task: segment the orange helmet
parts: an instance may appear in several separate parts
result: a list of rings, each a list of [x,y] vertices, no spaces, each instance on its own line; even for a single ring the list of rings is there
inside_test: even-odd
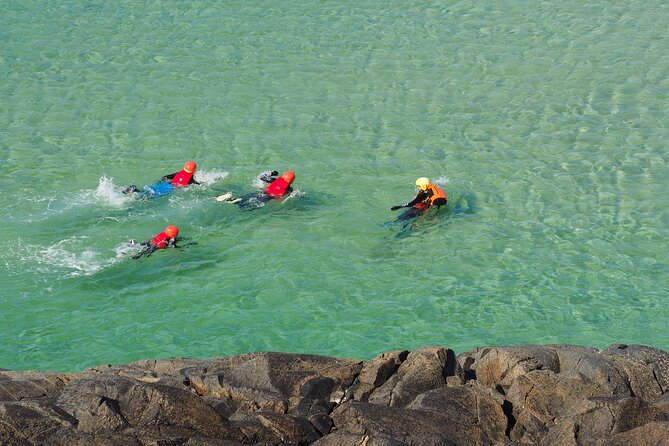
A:
[[[295,179],[295,174],[294,172],[289,170],[289,171],[284,172],[281,177],[282,178],[289,184],[293,184],[292,183]]]
[[[179,231],[178,227],[170,225],[166,227],[164,232],[168,237],[173,238],[177,237],[179,233]]]
[[[197,167],[195,162],[191,161],[187,162],[186,162],[183,169],[188,173],[194,173]]]

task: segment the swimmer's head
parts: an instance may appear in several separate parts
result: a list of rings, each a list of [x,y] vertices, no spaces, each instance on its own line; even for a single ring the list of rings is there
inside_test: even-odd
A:
[[[430,183],[428,178],[424,177],[423,177],[416,179],[416,186],[420,188],[421,190],[425,191]]]
[[[178,236],[179,232],[179,231],[178,227],[170,225],[165,228],[165,231],[164,231],[167,236],[171,238],[175,238]]]
[[[187,172],[188,173],[194,173],[197,167],[195,162],[191,161],[185,163],[183,170]]]
[[[289,171],[284,172],[281,177],[282,178],[289,184],[292,184],[295,178],[295,174],[294,172],[289,170]]]

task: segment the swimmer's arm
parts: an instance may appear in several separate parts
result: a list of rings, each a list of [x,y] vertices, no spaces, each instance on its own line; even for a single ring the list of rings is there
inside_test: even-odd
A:
[[[200,185],[201,183],[195,180],[194,177],[195,176],[192,176],[188,183],[189,185],[192,184]]]
[[[162,182],[164,181],[171,180],[176,176],[178,172],[177,172],[163,176],[160,180]]]
[[[416,195],[414,199],[406,203],[402,206],[400,207],[410,207],[415,205],[425,200],[429,196],[427,191],[419,191]]]
[[[259,179],[264,182],[269,183],[270,183],[277,179],[271,177],[275,177],[278,175],[278,171],[272,171],[269,173],[264,173],[259,176]]]

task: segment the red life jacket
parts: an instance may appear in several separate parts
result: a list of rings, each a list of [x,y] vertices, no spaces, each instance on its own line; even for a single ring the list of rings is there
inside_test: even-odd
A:
[[[290,183],[289,183],[281,177],[272,182],[272,183],[265,188],[265,192],[270,195],[275,197],[279,197],[285,195],[288,191],[289,186],[290,188]]]
[[[151,240],[151,244],[156,246],[159,249],[166,248],[167,244],[167,241],[171,238],[164,232],[162,232],[158,234]]]
[[[171,182],[174,186],[179,187],[184,187],[188,185],[190,181],[194,174],[195,173],[189,173],[184,170],[180,170],[174,177]]]

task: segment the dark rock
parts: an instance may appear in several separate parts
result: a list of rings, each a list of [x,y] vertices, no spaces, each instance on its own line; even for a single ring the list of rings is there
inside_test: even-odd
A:
[[[426,391],[450,385],[461,385],[464,381],[464,374],[452,350],[440,347],[426,347],[410,353],[394,375],[378,388],[373,391],[369,398],[369,402],[377,404],[402,407],[410,403],[418,395]]]
[[[53,374],[46,372],[21,371],[13,372],[0,372],[0,401],[24,401],[28,400],[32,401],[37,400],[49,401],[55,399],[64,387],[68,379],[65,375]]]
[[[505,391],[517,377],[535,370],[550,370],[559,374],[560,368],[558,356],[554,350],[539,346],[521,346],[517,347],[492,347],[478,350],[474,356],[474,361],[469,361],[469,369],[475,372],[476,380],[490,387],[500,386]]]
[[[6,402],[0,404],[0,445],[16,445],[47,444],[51,437],[62,437],[64,432],[71,431],[76,427],[77,420],[59,408],[51,405],[39,402]]]
[[[654,403],[658,408],[668,413],[669,413],[669,392],[663,395],[655,400]]]
[[[331,415],[337,431],[356,435],[362,439],[366,435],[373,437],[384,437],[395,442],[410,445],[453,445],[450,436],[455,434],[455,424],[450,422],[446,416],[434,412],[420,411],[361,402],[347,402],[338,406]]]
[[[407,408],[419,411],[433,412],[445,417],[452,426],[459,426],[449,435],[455,444],[486,444],[503,442],[506,438],[505,433],[508,421],[500,403],[487,392],[478,386],[460,386],[436,389],[426,392],[418,396]]]
[[[408,446],[408,444],[385,436],[377,435],[359,434],[341,433],[337,432],[329,435],[322,438],[313,444],[313,446]]]
[[[570,444],[566,441],[577,440],[578,445],[592,445],[604,440],[608,440],[617,434],[625,432],[652,422],[662,422],[669,421],[669,415],[652,405],[638,398],[601,397],[585,399],[573,406],[566,416],[555,420],[555,425],[542,440],[542,443],[551,445]]]
[[[205,436],[226,438],[240,441],[244,438],[228,421],[221,418],[213,408],[190,391],[158,384],[148,384],[121,377],[109,377],[104,380],[85,379],[73,381],[64,389],[56,403],[60,407],[78,420],[78,430],[93,434],[109,432],[123,433],[146,437],[180,436],[190,437],[198,433]]]
[[[247,437],[257,443],[261,443],[264,445],[282,445],[288,443],[293,443],[297,445],[306,445],[314,442],[321,437],[315,427],[304,418],[291,415],[268,412],[255,412],[257,413],[235,415],[231,419]]]
[[[128,365],[101,365],[78,373],[20,372],[0,371],[0,445],[163,446],[316,445],[320,446],[511,445],[589,446],[633,444],[669,445],[669,354],[654,348],[620,344],[601,351],[585,347],[558,345],[481,348],[456,357],[450,348],[436,347],[386,353],[367,361],[278,353],[257,353],[208,359],[167,359],[139,361]]]
[[[564,415],[570,410],[573,405],[585,398],[596,396],[609,396],[608,392],[597,384],[574,374],[557,374],[549,370],[535,370],[515,379],[507,393],[506,397],[516,409],[516,418],[520,409],[524,410],[544,424]]]
[[[362,369],[351,387],[347,393],[347,398],[359,401],[367,401],[372,392],[383,384],[394,375],[400,366],[406,359],[409,353],[407,350],[384,353],[372,360],[364,363]]]
[[[669,444],[669,422],[650,422],[641,426],[622,433],[617,434],[610,438],[605,440],[598,440],[593,443],[597,446],[661,446]]]

